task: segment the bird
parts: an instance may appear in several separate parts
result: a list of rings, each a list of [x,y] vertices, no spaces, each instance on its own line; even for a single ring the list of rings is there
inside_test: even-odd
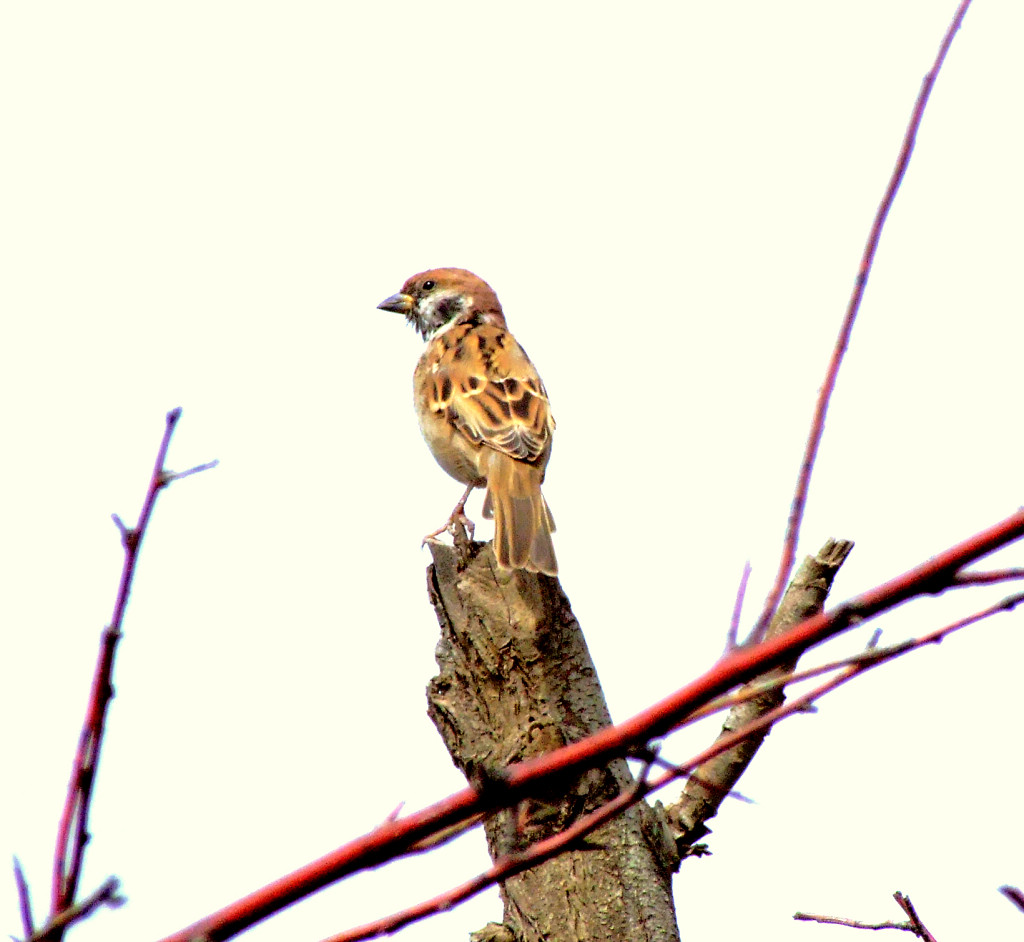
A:
[[[473,525],[464,514],[466,500],[475,487],[487,487],[482,516],[495,519],[494,554],[500,568],[556,575],[558,570],[551,534],[556,525],[541,490],[551,452],[555,424],[545,386],[527,354],[508,329],[502,308],[493,289],[479,277],[461,268],[437,268],[408,277],[400,292],[382,300],[377,309],[402,314],[427,343],[413,374],[414,407],[424,439],[441,468],[467,487],[445,525],[423,538],[426,543],[461,522],[473,536]]]

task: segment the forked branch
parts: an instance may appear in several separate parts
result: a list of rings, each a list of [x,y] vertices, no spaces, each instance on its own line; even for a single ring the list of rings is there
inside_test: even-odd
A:
[[[73,763],[66,799],[59,825],[54,858],[49,923],[44,929],[46,942],[59,942],[71,920],[64,918],[65,914],[72,912],[82,870],[86,845],[90,839],[88,818],[109,704],[113,696],[112,676],[115,656],[142,542],[148,528],[158,494],[175,479],[215,466],[213,462],[176,474],[165,468],[166,457],[173,432],[181,415],[180,408],[167,413],[164,431],[138,520],[133,527],[128,528],[116,514],[113,518],[124,549],[124,560],[110,624],[103,630],[84,721]],[[27,887],[22,897],[23,920],[32,918],[26,909]],[[113,895],[112,891],[100,901],[109,903]]]

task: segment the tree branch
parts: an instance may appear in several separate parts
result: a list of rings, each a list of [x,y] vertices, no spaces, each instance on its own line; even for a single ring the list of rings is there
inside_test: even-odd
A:
[[[718,755],[697,769],[678,800],[665,810],[681,854],[709,832],[705,822],[716,815],[721,803],[735,787],[771,730],[766,729],[757,735],[750,735],[734,748]],[[768,629],[766,638],[774,638],[811,616],[820,614],[839,569],[853,548],[853,542],[829,540],[815,556],[806,557],[783,598]],[[780,706],[786,698],[781,684],[764,688],[763,682],[790,674],[797,664],[795,656],[781,663],[775,671],[751,681],[748,686],[759,692],[732,707],[722,727],[720,737],[749,726],[755,720]]]
[[[793,915],[794,920],[836,925],[860,929],[871,930],[894,929],[910,932],[924,942],[937,942],[921,921],[909,897],[898,891],[892,895],[898,904],[908,917],[908,921],[896,922],[891,920],[874,923],[869,923],[852,919],[799,912]]]
[[[676,728],[697,710],[734,688],[801,654],[806,649],[920,595],[942,592],[962,568],[1024,535],[1024,509],[902,574],[757,646],[741,648],[725,656],[702,676],[630,719],[545,755],[510,766],[500,776],[500,788],[468,788],[398,820],[390,820],[338,849],[189,926],[166,937],[165,942],[188,942],[200,934],[212,942],[228,939],[284,907],[346,876],[410,852],[425,838],[476,815],[510,807],[527,798],[540,796],[587,770],[631,754],[651,740]]]
[[[785,680],[804,680],[828,671],[836,675],[812,690],[752,721],[749,726],[723,736],[704,752],[679,765],[662,762],[653,751],[648,753],[647,767],[634,786],[577,820],[563,831],[528,846],[525,850],[500,857],[491,869],[428,900],[329,938],[324,942],[355,942],[390,934],[405,926],[438,912],[447,911],[492,885],[537,865],[582,844],[582,839],[632,805],[672,781],[690,774],[691,770],[705,765],[716,756],[734,749],[747,737],[756,736],[787,717],[806,711],[817,700],[863,673],[927,645],[939,643],[950,634],[1001,612],[1011,611],[1024,602],[1024,594],[1018,594],[967,617],[911,640],[882,649],[873,647],[863,653],[806,671]],[[482,939],[517,939],[516,934],[507,925],[492,923],[471,937]],[[665,768],[665,773],[652,780],[646,775],[655,764]],[[853,921],[819,917],[823,920],[849,925]],[[795,918],[820,919],[799,913]]]
[[[59,938],[72,925],[85,919],[103,904],[117,909],[127,901],[119,894],[120,884],[116,877],[110,877],[92,894],[83,900],[64,909],[36,933],[26,938],[23,942],[46,942],[53,938]]]
[[[19,859],[15,856],[13,862],[14,875],[19,904],[19,909],[24,933],[27,939],[35,934],[34,922],[31,903],[30,891]]]
[[[124,549],[124,561],[110,624],[103,631],[84,721],[74,760],[65,803],[59,825],[53,865],[50,920],[43,937],[49,942],[60,942],[68,923],[61,915],[71,909],[80,880],[86,846],[89,840],[88,818],[105,726],[106,714],[113,695],[112,678],[115,654],[143,538],[146,534],[158,493],[177,477],[164,468],[171,437],[181,415],[181,409],[174,409],[166,415],[165,428],[138,521],[133,528],[128,528],[116,514],[113,518]],[[186,474],[212,466],[207,465],[190,471]]]
[[[872,224],[852,292],[823,382],[820,388],[789,514],[778,571],[753,634],[753,639],[758,640],[772,618],[794,565],[798,540],[814,465],[823,435],[826,415],[839,372],[860,307],[884,225],[909,163],[918,130],[933,87],[956,33],[959,29],[971,0],[962,0],[942,40],[932,67],[924,78],[905,133],[895,166]]]

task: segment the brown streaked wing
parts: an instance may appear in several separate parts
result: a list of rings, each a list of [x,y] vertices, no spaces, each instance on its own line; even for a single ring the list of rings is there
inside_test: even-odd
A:
[[[493,325],[467,325],[453,327],[435,340],[443,346],[430,389],[432,411],[445,411],[449,419],[468,437],[522,461],[535,462],[546,450],[554,424],[543,383],[523,349],[507,330]]]

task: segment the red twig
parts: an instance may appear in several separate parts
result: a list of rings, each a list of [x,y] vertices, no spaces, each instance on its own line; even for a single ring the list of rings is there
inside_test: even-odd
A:
[[[556,781],[629,754],[632,750],[677,727],[694,709],[799,654],[807,648],[921,594],[937,593],[949,584],[957,572],[965,566],[1024,535],[1024,511],[1020,511],[992,527],[935,556],[923,564],[867,592],[829,612],[814,617],[757,646],[738,649],[723,657],[713,668],[677,692],[626,721],[549,754],[506,768],[501,789],[476,791],[467,788],[400,820],[387,822],[355,840],[196,923],[165,938],[165,942],[187,942],[199,935],[214,942],[229,938],[296,901],[341,878],[409,852],[420,840],[476,814],[514,805],[541,786],[550,788]],[[730,742],[724,738],[715,745]]]
[[[489,887],[550,859],[574,844],[628,807],[749,737],[789,716],[805,711],[818,699],[863,673],[926,645],[939,642],[953,632],[1024,603],[1024,594],[1018,594],[965,618],[935,630],[921,637],[884,649],[870,650],[825,667],[840,672],[816,688],[771,711],[750,724],[717,741],[703,752],[681,764],[673,765],[652,757],[651,764],[663,765],[668,771],[651,781],[642,776],[635,787],[581,818],[558,834],[537,842],[521,852],[498,859],[491,868],[460,885],[401,911],[331,937],[323,942],[356,942],[392,933],[405,926],[439,912],[447,911]],[[870,925],[829,917],[820,917],[797,913],[794,918],[850,925],[862,928],[912,928],[910,924],[889,923]],[[916,926],[921,926],[916,914],[903,907]]]
[[[495,884],[552,858],[652,792],[687,774],[691,770],[767,726],[804,709],[816,697],[838,685],[835,679],[800,698],[763,716],[756,722],[718,741],[702,753],[679,765],[673,766],[652,781],[641,780],[632,788],[581,818],[560,833],[534,843],[520,853],[501,858],[491,868],[459,886],[392,915],[331,937],[323,942],[355,942],[387,934],[430,915],[447,910]],[[850,667],[850,676],[858,670]]]
[[[1007,581],[1013,581],[1024,579],[1024,568],[1007,568],[998,570],[958,573],[951,586],[953,588],[997,583]]]
[[[799,533],[807,499],[812,472],[823,434],[826,415],[842,361],[847,348],[886,219],[907,169],[919,127],[932,89],[956,33],[970,4],[970,0],[962,0],[944,36],[931,69],[924,78],[907,127],[897,161],[874,219],[862,257],[853,289],[818,397],[789,515],[778,572],[752,637],[756,641],[763,636],[786,587],[794,564]]]
[[[127,528],[118,516],[114,516],[124,549],[124,561],[111,621],[103,632],[84,722],[73,764],[66,801],[59,824],[53,870],[50,923],[47,938],[53,942],[61,939],[66,927],[58,918],[72,906],[80,879],[86,845],[89,839],[88,816],[109,703],[113,696],[112,675],[115,653],[142,541],[148,527],[158,493],[173,480],[191,472],[175,475],[164,467],[170,440],[181,413],[180,408],[167,413],[165,428],[138,521],[133,528]]]
[[[446,911],[493,885],[552,858],[652,792],[687,774],[691,770],[767,726],[803,709],[816,697],[839,685],[834,679],[815,690],[767,714],[747,727],[717,741],[712,746],[683,764],[670,766],[663,774],[651,781],[641,778],[634,786],[578,820],[557,834],[536,842],[520,853],[507,855],[495,862],[494,866],[468,881],[427,900],[401,911],[331,937],[323,942],[356,942],[392,933],[401,928],[435,913]],[[860,669],[853,667],[848,669],[851,676]]]
[[[1024,602],[1024,593],[1018,593],[1007,597],[989,607],[951,623],[919,638],[908,644],[896,646],[903,649],[895,656],[928,644],[939,643],[947,636],[956,631],[981,621],[997,613],[1011,611]]]
[[[446,911],[493,885],[509,878],[551,858],[596,829],[654,789],[639,781],[636,786],[580,819],[560,833],[537,842],[521,853],[507,855],[499,859],[492,867],[466,882],[437,896],[391,915],[331,937],[323,942],[356,942],[392,933],[405,926],[439,912]],[[662,778],[666,782],[677,775],[667,772]]]
[[[761,696],[768,690],[803,682],[862,662],[878,662],[891,659],[928,644],[940,643],[947,635],[998,613],[1012,610],[1024,601],[1024,593],[1017,593],[1001,600],[985,609],[945,626],[917,639],[911,639],[879,649],[880,631],[876,630],[864,652],[783,675],[759,680],[712,701],[693,711],[686,719],[687,724],[732,707],[736,704]]]

